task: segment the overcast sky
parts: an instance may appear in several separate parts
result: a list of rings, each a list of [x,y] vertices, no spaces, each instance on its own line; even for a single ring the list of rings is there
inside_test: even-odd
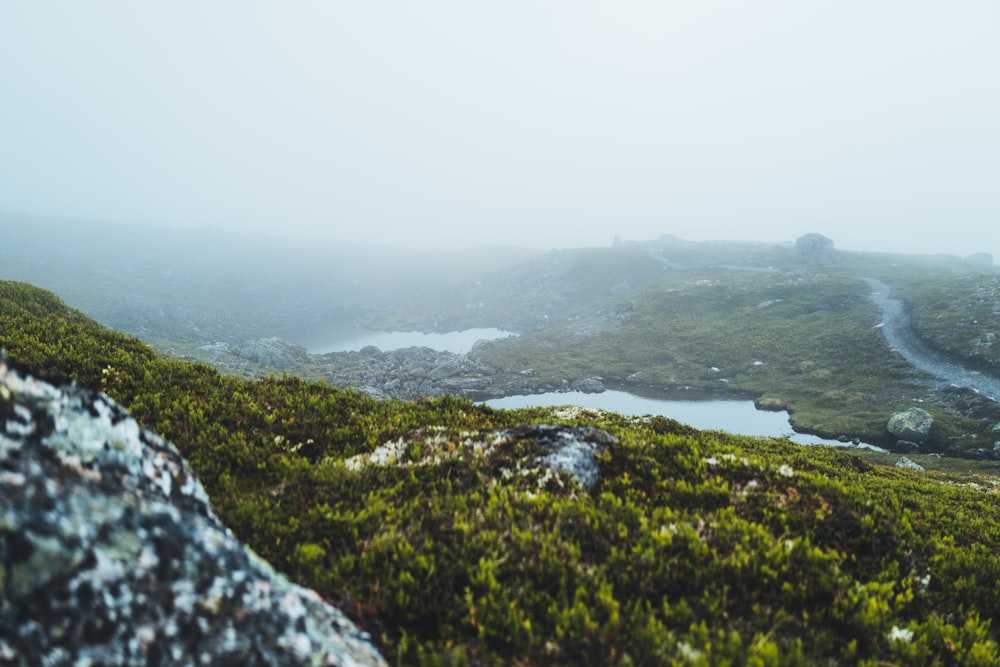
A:
[[[1000,0],[727,1],[532,0],[476,1],[222,1],[0,0],[0,209],[169,225],[196,225],[398,244],[465,246],[498,243],[539,247],[604,246],[615,237],[641,241],[667,233],[691,240],[724,239],[790,241],[807,232],[823,232],[840,248],[1000,255]]]

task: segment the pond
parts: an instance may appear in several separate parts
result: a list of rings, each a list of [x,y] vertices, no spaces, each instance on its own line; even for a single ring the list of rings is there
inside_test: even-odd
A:
[[[470,351],[477,341],[501,339],[517,335],[494,328],[473,328],[464,330],[444,333],[427,333],[412,331],[379,332],[358,330],[339,337],[338,340],[310,347],[307,351],[312,354],[323,354],[335,352],[357,351],[368,346],[374,346],[383,351],[388,351],[413,347],[427,347],[435,350],[462,354]]]
[[[600,393],[558,392],[504,397],[485,401],[486,405],[498,408],[520,408],[524,407],[574,405],[611,411],[627,415],[661,415],[703,430],[717,430],[742,435],[756,436],[783,437],[799,444],[845,446],[845,443],[808,434],[796,433],[791,426],[788,413],[758,410],[751,400],[716,399],[706,400],[672,400],[643,397],[621,391],[609,390]],[[877,447],[863,443],[858,446],[884,451]]]

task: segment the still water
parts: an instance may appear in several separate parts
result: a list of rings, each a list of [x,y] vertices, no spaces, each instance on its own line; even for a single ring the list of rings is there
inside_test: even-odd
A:
[[[357,351],[368,346],[374,346],[383,351],[388,351],[417,346],[430,348],[434,350],[455,353],[468,353],[478,340],[493,340],[515,336],[511,333],[493,328],[474,328],[465,330],[445,333],[399,332],[376,332],[359,330],[354,333],[337,341],[316,346],[307,350],[312,354],[323,354],[335,352]]]
[[[486,401],[486,405],[498,408],[520,408],[524,407],[574,405],[606,410],[628,415],[661,415],[703,430],[718,430],[741,435],[783,437],[800,444],[824,444],[840,446],[845,444],[837,441],[823,439],[813,435],[796,433],[789,422],[788,412],[759,411],[751,400],[668,400],[643,397],[620,391],[609,390],[600,393],[560,392],[505,397]],[[859,446],[876,449],[880,448],[863,444]]]

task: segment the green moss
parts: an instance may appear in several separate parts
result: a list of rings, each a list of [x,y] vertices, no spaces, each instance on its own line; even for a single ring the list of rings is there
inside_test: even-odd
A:
[[[1000,616],[1000,501],[995,480],[953,473],[905,471],[835,449],[796,446],[785,441],[702,432],[666,419],[640,420],[595,411],[563,420],[552,410],[497,411],[452,397],[416,402],[378,402],[347,391],[288,377],[249,381],[223,377],[211,368],[160,358],[138,341],[100,328],[39,289],[0,282],[0,344],[15,358],[77,376],[127,405],[141,421],[176,443],[197,469],[222,519],[263,557],[342,607],[375,636],[386,656],[403,664],[640,665],[997,664],[1000,631],[990,620]],[[600,481],[589,491],[537,467],[538,443],[497,437],[496,430],[536,421],[582,424],[608,429],[620,442],[599,455]],[[826,363],[801,371],[802,355],[789,354],[804,383],[834,381],[837,369]],[[833,385],[814,388],[818,396],[852,406],[867,389]],[[810,313],[802,302],[785,305],[801,325],[836,323],[836,315]],[[743,347],[721,363],[756,352],[752,335]],[[718,292],[720,298],[756,300],[731,290]],[[809,375],[818,367],[835,370],[827,379]]]

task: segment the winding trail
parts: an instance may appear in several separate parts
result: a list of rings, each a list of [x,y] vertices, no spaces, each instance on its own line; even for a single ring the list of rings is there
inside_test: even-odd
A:
[[[995,400],[1000,400],[1000,379],[967,368],[947,359],[941,354],[933,350],[920,340],[912,328],[909,317],[902,302],[890,296],[890,287],[880,281],[870,278],[862,278],[872,289],[870,298],[880,309],[883,319],[881,327],[888,345],[916,367],[939,378],[943,384],[952,384],[971,388]]]

